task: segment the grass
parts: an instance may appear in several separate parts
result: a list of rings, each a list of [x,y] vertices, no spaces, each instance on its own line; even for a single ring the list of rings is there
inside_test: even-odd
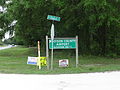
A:
[[[7,45],[4,45],[0,44],[0,47],[5,47]]]
[[[66,52],[65,50],[61,51],[58,50],[54,51],[54,70],[47,70],[46,67],[42,67],[42,68],[40,71],[37,66],[31,65],[27,65],[27,57],[30,56],[37,56],[37,48],[31,48],[19,47],[15,47],[13,48],[2,50],[0,50],[0,73],[7,73],[24,74],[60,74],[83,73],[94,72],[98,72],[113,71],[120,70],[120,58],[115,58],[117,59],[111,58],[102,57],[92,56],[79,56],[79,66],[77,69],[75,66],[75,58],[74,54],[72,54],[68,51]],[[61,59],[67,59],[65,58],[69,59],[69,63],[70,63],[69,67],[65,68],[62,68],[58,67],[58,60]],[[42,52],[44,57],[45,52],[43,51]]]

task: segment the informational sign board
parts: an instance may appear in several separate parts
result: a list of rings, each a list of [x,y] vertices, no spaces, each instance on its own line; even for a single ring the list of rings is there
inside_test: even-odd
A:
[[[46,36],[46,54],[48,64],[49,62],[49,49],[51,49],[51,51],[54,49],[72,49],[76,51],[76,66],[77,68],[79,63],[78,60],[78,36],[77,36],[73,38],[74,37],[63,38],[65,37],[61,38],[54,38],[54,40],[51,40],[52,39],[47,37],[49,36]],[[53,68],[53,59],[52,57],[51,59],[51,71]],[[51,58],[53,54],[54,53],[50,52],[52,53],[51,56]],[[48,66],[49,68],[49,63]],[[53,41],[53,43],[51,42]]]
[[[76,48],[76,39],[55,39],[53,40],[53,45],[52,45],[52,40],[49,40],[49,49],[52,49],[53,48],[53,49],[75,49]],[[54,46],[52,47],[52,46]]]
[[[39,57],[41,58],[37,57],[30,57],[29,55],[27,62],[27,64],[35,65],[40,66],[38,65],[45,66],[47,65],[47,58],[45,57]]]
[[[68,59],[61,59],[63,60],[59,60],[59,67],[68,67],[69,65]]]
[[[51,39],[53,40],[55,35],[54,32],[54,24],[52,24],[51,29]]]
[[[47,64],[47,60],[46,59],[48,58],[44,57],[40,57],[40,59],[38,56],[37,66],[41,65],[42,66],[46,66]]]
[[[56,21],[60,21],[60,17],[56,16],[49,15],[48,14],[47,19]]]
[[[27,62],[27,64],[36,65],[37,65],[37,61],[38,57],[30,57],[29,55]]]

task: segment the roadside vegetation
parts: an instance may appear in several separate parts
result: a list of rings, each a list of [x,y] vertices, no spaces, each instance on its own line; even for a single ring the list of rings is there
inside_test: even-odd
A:
[[[4,46],[3,45],[3,43],[1,39],[0,41],[0,47]]]
[[[110,58],[106,57],[90,56],[84,55],[86,56],[79,56],[79,66],[77,69],[75,66],[75,58],[74,53],[73,53],[69,51],[59,51],[59,50],[54,52],[54,70],[47,70],[47,68],[46,67],[42,67],[42,68],[40,71],[37,66],[31,65],[27,65],[27,57],[30,56],[37,56],[37,48],[30,48],[18,46],[13,48],[2,50],[0,52],[0,73],[6,73],[23,74],[64,74],[83,73],[98,72],[113,71],[120,70],[120,58]],[[69,67],[65,68],[60,68],[58,65],[58,60],[61,59],[66,59],[64,58],[69,59]],[[45,53],[43,50],[42,52],[43,56]]]
[[[61,18],[60,22],[54,22],[55,26],[55,37],[73,37],[78,36],[79,50],[82,55],[87,54],[99,56],[111,56],[113,57],[120,56],[120,4],[120,0],[31,0],[0,0],[0,6],[6,11],[0,11],[0,38],[1,40],[6,32],[10,32],[11,36],[13,35],[15,36],[3,42],[6,43],[11,43],[16,45],[35,46],[37,41],[39,40],[43,43],[45,43],[45,37],[47,34],[50,38],[50,29],[52,21],[48,20],[46,16],[51,15],[62,17]]]

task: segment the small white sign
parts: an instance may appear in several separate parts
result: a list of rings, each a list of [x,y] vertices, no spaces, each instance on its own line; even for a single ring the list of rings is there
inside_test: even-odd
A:
[[[61,59],[63,60],[59,60],[59,67],[68,67],[69,65],[68,59]]]
[[[37,61],[38,57],[30,57],[29,55],[27,62],[27,64],[37,65]]]
[[[55,35],[54,34],[54,24],[52,24],[51,29],[51,39],[53,40]]]

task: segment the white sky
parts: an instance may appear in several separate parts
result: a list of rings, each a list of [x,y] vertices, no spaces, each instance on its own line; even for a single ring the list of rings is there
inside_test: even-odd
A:
[[[5,39],[8,39],[14,36],[14,32],[12,36],[9,34],[9,31],[5,33],[5,38],[2,39],[3,42]],[[8,26],[14,26],[17,22],[17,20],[15,20]]]
[[[5,38],[2,39],[3,42],[5,39],[8,39],[14,36],[14,32],[12,36],[9,34],[9,31],[5,33]]]
[[[8,32],[6,32],[5,36],[6,37],[1,40],[4,41],[4,40],[14,36],[14,32],[12,36],[8,34],[10,33]],[[7,12],[7,8],[2,8],[2,6],[0,6],[0,11],[4,13]],[[15,25],[17,21],[15,20],[8,26],[12,26]],[[6,1],[6,4],[8,4],[12,2],[13,1],[10,0]]]
[[[3,11],[3,9],[0,5],[0,11]]]

